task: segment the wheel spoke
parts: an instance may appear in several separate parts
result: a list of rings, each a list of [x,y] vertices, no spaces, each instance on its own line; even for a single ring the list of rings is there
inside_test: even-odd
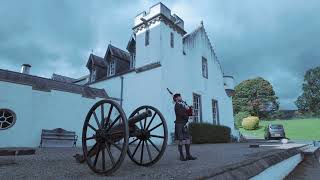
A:
[[[146,128],[147,116],[144,120],[144,124],[143,129],[145,129]],[[148,108],[146,108],[146,113],[148,110]]]
[[[107,122],[105,124],[107,125],[110,120],[111,113],[113,108],[113,106],[112,104],[109,110],[107,118]]]
[[[108,142],[108,143],[116,147],[118,150],[122,151],[122,148],[113,142],[109,141]]]
[[[141,143],[141,140],[140,140],[133,153],[132,156],[134,156]]]
[[[100,153],[101,145],[100,143],[98,146],[98,151],[95,157],[94,163],[94,167],[96,167],[97,161]]]
[[[146,129],[146,125],[147,119],[146,117],[144,120],[144,127],[142,128]]]
[[[149,130],[147,131],[150,132],[162,125],[163,123],[162,122],[160,123],[156,126]]]
[[[141,165],[143,161],[143,157],[144,145],[144,141],[142,141],[142,146],[140,160]]]
[[[115,163],[114,158],[111,152],[109,147],[108,146],[108,145],[105,146],[106,148],[110,158],[113,165],[114,167]]]
[[[90,137],[84,139],[87,140],[95,139],[95,136]]]
[[[139,121],[140,127],[140,129],[143,129],[143,126],[141,120]]]
[[[91,157],[94,155],[92,154],[93,152],[95,148],[96,150],[97,144],[96,142],[88,152],[87,156],[90,157]]]
[[[105,169],[105,150],[103,147],[102,152],[102,167],[104,171]]]
[[[160,138],[164,139],[164,136],[154,135],[149,135],[152,137]]]
[[[88,123],[88,125],[92,130],[97,131],[97,129],[92,126],[92,125]]]
[[[147,141],[145,141],[146,146],[149,158],[150,162],[152,161],[152,157],[149,146]]]
[[[157,151],[160,152],[159,148],[149,139],[148,140]]]
[[[148,124],[147,128],[146,128],[147,130],[150,126],[152,122],[157,114],[156,112],[155,112],[150,121]]]
[[[100,122],[99,121],[95,112],[93,112],[94,118],[99,128],[101,128]]]
[[[129,143],[129,145],[130,145],[140,139],[137,139],[139,138],[136,139]]]
[[[113,127],[115,123],[119,120],[121,116],[119,114],[117,117],[108,128],[107,132],[108,131],[111,130],[109,129]]]
[[[101,127],[104,127],[105,122],[104,121],[104,104],[101,104]]]

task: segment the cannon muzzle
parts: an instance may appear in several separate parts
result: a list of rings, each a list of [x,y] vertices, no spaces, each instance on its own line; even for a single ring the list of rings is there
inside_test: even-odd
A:
[[[146,111],[140,114],[134,116],[130,118],[129,118],[128,122],[129,126],[133,126],[135,123],[140,121],[148,117],[151,117],[152,115],[152,114],[151,110],[146,110]]]

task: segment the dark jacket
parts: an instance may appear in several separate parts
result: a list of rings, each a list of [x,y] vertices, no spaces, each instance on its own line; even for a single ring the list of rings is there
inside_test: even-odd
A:
[[[189,116],[187,114],[186,109],[182,104],[176,103],[174,108],[175,110],[176,118],[175,123],[187,123],[189,118]]]

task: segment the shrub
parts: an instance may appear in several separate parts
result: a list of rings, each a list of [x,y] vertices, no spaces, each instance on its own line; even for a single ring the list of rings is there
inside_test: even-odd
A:
[[[225,126],[215,125],[207,123],[191,123],[189,124],[189,128],[192,138],[192,143],[196,144],[209,143],[225,143],[230,142],[231,138],[231,130],[230,128]]]
[[[253,130],[259,127],[259,118],[255,116],[250,116],[248,117],[243,119],[242,123],[242,127],[247,130]]]
[[[270,120],[279,119],[284,119],[282,118],[286,116],[286,114],[282,111],[278,111],[280,110],[276,111],[273,111],[269,112],[268,116],[264,119],[266,120]],[[259,117],[262,119],[264,118]]]
[[[245,111],[241,112],[240,112],[235,115],[235,124],[237,128],[243,127],[242,126],[242,120],[247,117],[251,116],[252,115],[248,112]]]

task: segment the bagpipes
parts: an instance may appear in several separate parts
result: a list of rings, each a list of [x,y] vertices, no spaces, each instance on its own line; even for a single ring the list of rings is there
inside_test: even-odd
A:
[[[186,109],[186,114],[189,116],[193,116],[193,107],[188,105],[185,101],[181,100],[181,101],[184,105]],[[172,97],[175,95],[167,88],[167,90]]]

